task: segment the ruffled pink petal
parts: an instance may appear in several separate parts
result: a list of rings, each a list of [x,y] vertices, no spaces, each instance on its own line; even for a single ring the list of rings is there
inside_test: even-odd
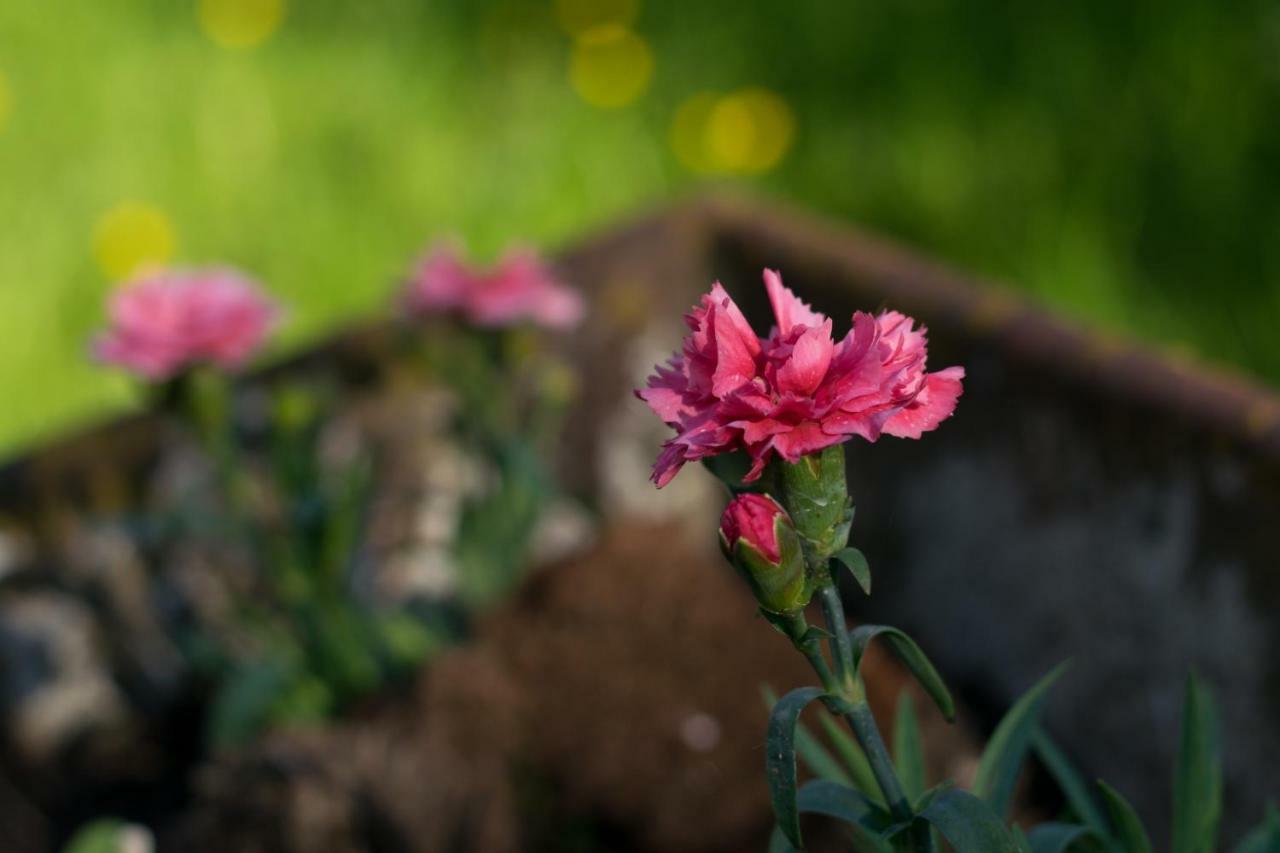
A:
[[[931,431],[952,414],[963,391],[962,380],[966,374],[962,367],[952,367],[927,375],[921,390],[914,400],[885,423],[883,432],[897,437],[917,439],[925,432]]]
[[[779,331],[783,337],[789,336],[793,328],[798,325],[813,327],[820,326],[827,318],[801,300],[788,288],[784,286],[779,272],[767,269],[763,273],[765,286],[772,306]]]
[[[789,462],[796,462],[803,456],[845,441],[845,436],[826,434],[818,423],[806,422],[796,426],[789,431],[775,435],[770,439],[773,449]]]
[[[834,345],[831,335],[832,322],[828,319],[818,326],[806,328],[795,343],[787,360],[777,371],[777,383],[780,391],[800,395],[810,395],[815,391],[825,377],[832,360]]]
[[[756,356],[760,353],[761,346],[758,338],[732,300],[717,282],[712,291],[712,303],[707,316],[712,328],[715,345],[715,365],[712,375],[712,392],[715,396],[724,397],[752,380],[757,372]]]

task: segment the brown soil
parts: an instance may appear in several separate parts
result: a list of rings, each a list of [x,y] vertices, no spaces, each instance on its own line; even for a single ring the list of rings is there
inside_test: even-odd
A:
[[[245,754],[226,757],[203,771],[197,786],[201,800],[164,846],[193,851],[445,851],[573,850],[734,851],[764,848],[771,822],[763,774],[762,742],[766,713],[758,690],[767,683],[780,692],[813,681],[801,658],[754,613],[750,599],[713,550],[683,542],[675,528],[635,526],[615,530],[587,557],[542,573],[527,583],[520,596],[484,621],[474,642],[435,661],[408,702],[395,702],[328,731],[278,733]],[[875,656],[868,663],[868,677],[881,719],[906,678]]]

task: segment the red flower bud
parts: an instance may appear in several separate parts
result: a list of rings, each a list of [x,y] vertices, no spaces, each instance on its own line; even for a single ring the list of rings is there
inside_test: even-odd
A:
[[[726,556],[748,582],[762,608],[775,613],[793,612],[804,607],[809,597],[800,542],[791,519],[780,505],[769,496],[747,492],[734,498],[722,515],[720,527],[720,541]]]

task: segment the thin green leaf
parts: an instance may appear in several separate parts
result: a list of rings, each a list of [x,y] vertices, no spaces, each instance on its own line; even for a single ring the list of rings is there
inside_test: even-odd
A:
[[[935,826],[958,853],[1020,853],[1017,841],[996,813],[984,802],[968,792],[953,788],[939,793],[919,815]]]
[[[768,853],[798,853],[797,849],[788,839],[779,825],[775,825],[771,833],[768,849]]]
[[[1032,746],[1035,752],[1061,790],[1072,813],[1100,837],[1105,838],[1110,834],[1110,825],[1091,792],[1088,784],[1057,745],[1042,728],[1037,727],[1032,734]]]
[[[855,668],[859,668],[866,650],[872,640],[881,636],[897,658],[909,669],[935,702],[948,721],[954,721],[955,715],[954,702],[945,684],[935,668],[913,640],[901,630],[889,626],[875,625],[862,625],[851,632]]]
[[[861,746],[834,715],[824,709],[818,713],[820,724],[849,773],[854,787],[880,805],[885,805],[882,792]]]
[[[868,562],[863,554],[857,548],[847,547],[836,553],[833,557],[838,563],[846,567],[865,594],[871,595],[872,579]]]
[[[810,770],[820,778],[851,786],[855,783],[841,764],[808,728],[803,722],[796,722],[795,743],[796,752]],[[767,686],[761,689],[767,708],[773,708],[777,701],[776,694]]]
[[[850,787],[824,780],[815,780],[805,784],[800,790],[797,797],[798,810],[805,814],[818,814],[844,821],[851,826],[855,834],[865,845],[867,841],[874,841],[877,847],[888,849],[886,845],[875,836],[891,822],[887,812],[864,795]]]
[[[1221,814],[1222,781],[1218,745],[1218,722],[1212,697],[1193,672],[1187,679],[1181,741],[1174,782],[1172,853],[1213,853]]]
[[[1063,663],[1053,669],[1022,696],[1006,714],[996,728],[981,757],[973,789],[976,794],[988,803],[997,814],[1003,815],[1007,813],[1015,785],[1027,753],[1045,695],[1054,682],[1060,677],[1067,664]]]
[[[779,700],[770,714],[766,738],[766,773],[776,821],[790,842],[797,848],[802,847],[798,817],[795,738],[796,726],[801,713],[807,705],[823,695],[823,689],[815,687],[794,689]]]
[[[1100,779],[1097,784],[1102,793],[1108,809],[1114,829],[1114,836],[1121,845],[1124,853],[1151,853],[1152,848],[1146,831],[1133,808],[1123,796]]]
[[[1277,853],[1280,849],[1280,814],[1273,805],[1269,805],[1266,816],[1261,824],[1249,833],[1234,850],[1234,853]]]
[[[1065,853],[1077,842],[1093,835],[1089,827],[1083,825],[1052,822],[1036,825],[1027,836],[1031,853]]]
[[[925,773],[923,752],[919,728],[912,697],[908,690],[903,690],[900,694],[896,712],[893,733],[893,757],[902,787],[909,801],[915,802],[925,790]]]
[[[1019,853],[1032,853],[1031,845],[1025,832],[1018,825],[1011,825],[1010,830],[1018,849]]]

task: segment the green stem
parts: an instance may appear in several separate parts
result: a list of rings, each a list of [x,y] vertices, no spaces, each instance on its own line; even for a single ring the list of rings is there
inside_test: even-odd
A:
[[[840,693],[850,698],[861,693],[858,687],[858,679],[853,660],[851,641],[844,614],[843,606],[838,589],[834,583],[830,583],[820,588],[821,604],[828,630],[832,635],[830,642],[832,655],[840,684],[845,688]]]
[[[899,780],[893,763],[865,697],[865,691],[853,660],[851,641],[838,588],[832,583],[821,588],[822,607],[828,630],[832,635],[831,646],[841,684],[847,687],[838,694],[847,699],[850,708],[844,715],[867,757],[868,762],[893,816],[896,821],[912,823],[908,833],[912,849],[920,853],[934,853],[932,833],[927,824],[913,821],[914,812]]]

